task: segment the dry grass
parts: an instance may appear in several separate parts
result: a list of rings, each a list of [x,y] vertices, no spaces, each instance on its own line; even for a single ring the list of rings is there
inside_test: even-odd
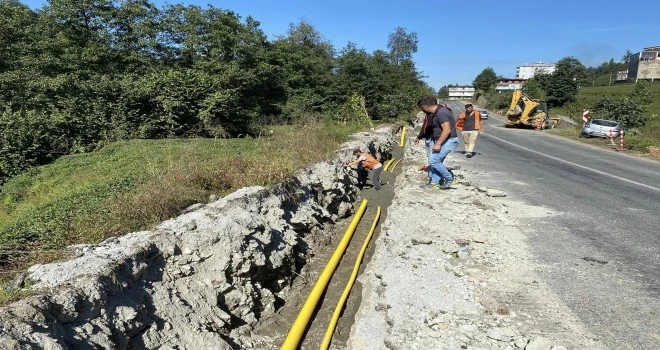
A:
[[[0,264],[5,271],[21,270],[34,263],[45,263],[66,257],[64,247],[72,244],[97,243],[109,237],[151,228],[163,220],[173,217],[192,204],[207,201],[210,195],[224,195],[244,186],[255,185],[267,186],[282,181],[304,166],[332,157],[338,146],[359,129],[355,126],[330,125],[317,120],[302,125],[274,126],[268,129],[268,137],[223,140],[207,139],[136,140],[111,144],[96,152],[62,158],[52,164],[32,170],[7,182],[0,192],[0,250],[18,250],[29,252],[23,254],[0,255]],[[13,276],[9,273],[0,273],[0,282],[8,282]],[[34,254],[28,253],[45,250],[53,254]]]

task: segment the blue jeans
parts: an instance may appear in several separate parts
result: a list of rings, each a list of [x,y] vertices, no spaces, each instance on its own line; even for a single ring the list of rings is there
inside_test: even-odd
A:
[[[432,151],[432,148],[435,142],[430,138],[426,138],[428,139],[425,139],[425,144],[427,156],[427,163],[430,164]],[[430,180],[431,178],[431,173],[432,172],[428,171],[427,174],[429,178]]]
[[[443,163],[444,160],[451,151],[455,150],[458,146],[459,142],[458,137],[454,137],[456,138],[451,138],[445,141],[441,148],[439,152],[432,152],[429,158],[431,181],[432,184],[440,184],[442,179],[448,182],[454,179],[451,173]]]
[[[434,142],[431,138],[427,138],[426,140],[425,138],[425,142],[427,157],[427,162],[430,162],[431,152],[432,154],[432,148],[434,144]]]

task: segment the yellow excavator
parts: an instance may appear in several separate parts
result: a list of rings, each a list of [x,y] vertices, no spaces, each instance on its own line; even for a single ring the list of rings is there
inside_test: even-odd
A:
[[[509,109],[506,114],[507,118],[507,122],[506,126],[526,126],[544,129],[548,129],[553,128],[558,125],[560,118],[550,118],[548,115],[546,102],[534,99],[531,98],[522,92],[523,91],[518,89],[513,91],[511,103]]]

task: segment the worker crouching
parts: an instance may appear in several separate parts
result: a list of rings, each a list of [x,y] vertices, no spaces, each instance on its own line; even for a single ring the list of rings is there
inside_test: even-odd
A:
[[[359,164],[365,169],[372,172],[372,179],[373,187],[377,190],[381,189],[380,175],[382,171],[383,167],[381,163],[376,159],[368,152],[363,152],[359,149],[355,149],[353,152],[354,156],[359,157],[354,161],[346,163],[345,166],[351,166]]]

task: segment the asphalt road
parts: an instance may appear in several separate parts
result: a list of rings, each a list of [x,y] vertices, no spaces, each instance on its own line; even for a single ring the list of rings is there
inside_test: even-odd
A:
[[[531,130],[503,128],[504,122],[491,118],[487,123],[487,131],[478,138],[475,150],[478,154],[467,162],[470,167],[485,174],[479,181],[483,185],[506,191],[512,198],[533,205],[545,207],[559,214],[544,218],[529,218],[530,242],[535,259],[544,268],[539,271],[540,277],[583,322],[586,328],[611,349],[660,349],[660,163],[586,145],[542,132]],[[463,103],[451,101],[448,106],[457,114],[463,109]]]

